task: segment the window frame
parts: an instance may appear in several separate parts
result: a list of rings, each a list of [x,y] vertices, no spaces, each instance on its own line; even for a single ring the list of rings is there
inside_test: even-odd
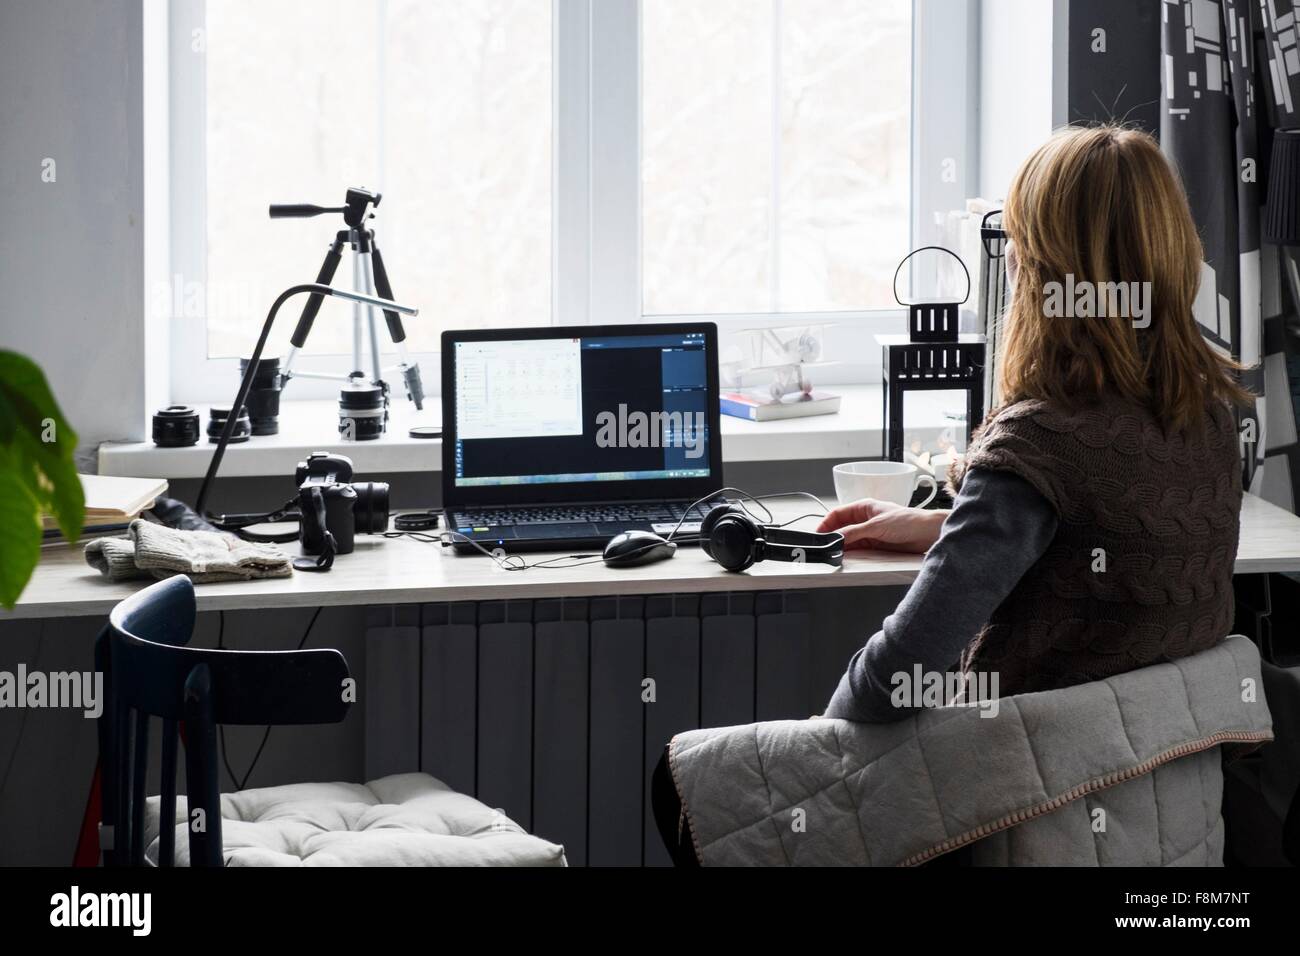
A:
[[[552,325],[706,320],[717,323],[723,348],[744,328],[807,324],[835,324],[835,354],[859,357],[822,369],[818,384],[874,384],[880,380],[880,357],[873,335],[901,328],[903,309],[855,311],[645,316],[642,311],[641,186],[641,0],[552,0]],[[974,0],[913,0],[911,130],[911,247],[936,241],[938,227],[926,210],[960,209],[978,187],[979,3]],[[168,134],[170,179],[166,227],[170,233],[169,292],[183,300],[191,282],[206,290],[206,56],[192,50],[195,33],[205,25],[206,0],[172,0],[171,4],[146,5],[146,14],[167,18],[169,92]],[[238,377],[237,358],[208,358],[205,307],[196,314],[171,316],[169,346],[152,358],[169,362],[171,401],[192,404],[225,401]],[[285,399],[335,399],[336,383],[298,378]],[[411,353],[421,366],[427,392],[437,394],[441,366],[437,352]],[[278,317],[275,341],[287,340],[286,316]],[[384,16],[384,0],[376,0],[376,16]],[[940,172],[953,159],[951,178]],[[184,282],[180,296],[171,286]]]

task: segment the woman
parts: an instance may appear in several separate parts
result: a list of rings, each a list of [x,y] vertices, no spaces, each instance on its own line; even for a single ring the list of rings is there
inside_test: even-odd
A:
[[[912,695],[895,693],[919,666],[929,674],[960,669],[999,696],[1064,687],[1194,653],[1222,641],[1233,621],[1232,577],[1242,491],[1238,438],[1231,406],[1250,401],[1235,379],[1238,367],[1212,350],[1199,332],[1192,311],[1203,253],[1180,183],[1152,139],[1139,131],[1104,127],[1062,130],[1032,155],[1015,176],[1004,211],[1012,299],[1004,325],[1005,344],[1000,375],[1003,405],[989,415],[950,482],[955,498],[952,512],[926,512],[868,499],[835,509],[819,529],[843,531],[847,546],[926,552],[921,571],[898,608],[850,662],[824,716],[878,722],[902,719],[915,709]],[[1061,294],[1079,295],[1072,308],[1062,309]]]
[[[1239,446],[1231,406],[1251,401],[1234,379],[1238,367],[1209,348],[1192,315],[1203,253],[1178,181],[1151,137],[1125,129],[1102,127],[1061,131],[1027,160],[1012,183],[1004,211],[1012,299],[1006,319],[1000,380],[1004,404],[987,418],[953,479],[953,511],[923,511],[867,499],[833,510],[819,530],[841,530],[848,546],[926,552],[921,571],[894,614],[852,659],[824,715],[871,723],[899,720],[916,710],[906,688],[917,666],[930,675],[960,669],[998,696],[1065,687],[1197,652],[1226,638],[1233,618],[1232,580],[1242,491]],[[698,866],[692,837],[665,760],[652,777],[653,807],[664,842],[678,865]],[[1066,289],[1106,292],[1104,316],[1057,308]],[[939,859],[951,864],[963,862],[955,852]]]

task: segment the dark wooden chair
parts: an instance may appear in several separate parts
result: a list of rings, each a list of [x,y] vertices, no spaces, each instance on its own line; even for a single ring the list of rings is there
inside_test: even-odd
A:
[[[190,861],[195,866],[223,866],[223,851],[217,742],[218,724],[274,725],[336,723],[347,714],[343,682],[350,676],[346,660],[337,650],[251,651],[188,648],[197,614],[193,584],[181,574],[141,590],[115,607],[95,644],[95,668],[104,675],[106,705],[98,723],[102,816],[105,865],[146,865],[145,813],[151,718],[161,718],[161,781],[158,866],[174,866],[177,752],[180,729],[184,724]]]

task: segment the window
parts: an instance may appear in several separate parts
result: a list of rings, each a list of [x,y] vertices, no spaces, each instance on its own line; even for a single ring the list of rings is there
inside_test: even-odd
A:
[[[911,0],[647,0],[642,14],[643,126],[642,161],[643,301],[646,314],[789,313],[894,308],[889,279],[910,234]]]
[[[725,332],[750,325],[846,320],[846,339],[833,350],[860,359],[821,381],[869,381],[876,356],[868,334],[898,319],[891,288],[893,267],[908,249],[932,239],[937,214],[961,207],[973,179],[972,12],[963,0],[279,0],[178,0],[162,8],[169,17],[172,283],[169,301],[184,304],[171,328],[172,398],[196,403],[224,398],[274,296],[288,285],[313,279],[342,217],[270,220],[266,206],[277,201],[340,205],[347,186],[363,186],[384,194],[373,223],[397,299],[422,309],[407,325],[408,346],[423,365],[427,389],[437,390],[437,337],[444,328],[618,322],[672,316],[717,316]],[[341,356],[352,346],[348,306],[325,304],[306,353]],[[299,302],[282,313],[267,351],[283,354]],[[302,380],[286,397],[327,397],[334,386]],[[351,286],[350,257],[345,255],[333,283]],[[339,372],[338,362],[317,360],[312,367]]]
[[[383,194],[373,226],[397,299],[423,306],[422,316],[406,323],[410,349],[434,352],[443,322],[461,327],[547,324],[551,316],[551,14],[548,0],[389,0],[371,5],[348,0],[222,0],[207,4],[206,134],[207,182],[208,355],[220,358],[246,354],[264,318],[265,307],[284,286],[314,279],[327,246],[343,223],[339,215],[271,221],[265,208],[271,202],[340,205],[346,186],[364,186]],[[326,317],[315,324],[307,352],[344,353],[350,348],[351,324]],[[346,253],[334,282],[351,283],[350,255]]]

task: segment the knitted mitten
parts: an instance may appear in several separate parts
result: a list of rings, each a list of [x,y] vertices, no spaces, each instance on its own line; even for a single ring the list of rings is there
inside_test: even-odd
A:
[[[128,536],[98,538],[86,544],[84,551],[87,562],[112,581],[151,577],[149,572],[137,567],[135,563],[135,544]]]
[[[161,579],[176,573],[184,573],[196,583],[289,576],[293,573],[289,556],[273,545],[243,541],[235,536],[216,532],[179,530],[137,519],[130,525],[130,535],[134,543],[134,560],[137,567]]]

